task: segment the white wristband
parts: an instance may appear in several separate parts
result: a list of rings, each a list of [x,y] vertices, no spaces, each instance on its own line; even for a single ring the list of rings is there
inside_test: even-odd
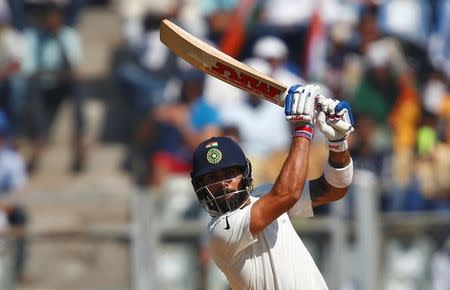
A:
[[[342,152],[348,149],[348,143],[346,139],[341,141],[336,142],[330,141],[328,142],[329,146],[328,146],[330,151],[338,152]]]
[[[335,168],[331,166],[327,161],[327,163],[324,169],[324,176],[327,182],[331,185],[337,188],[344,188],[348,187],[351,183],[352,182],[353,170],[353,163],[351,159],[350,162],[346,167],[342,168]]]

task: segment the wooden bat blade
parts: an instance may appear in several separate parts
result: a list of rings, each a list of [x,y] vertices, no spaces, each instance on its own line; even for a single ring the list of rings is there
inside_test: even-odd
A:
[[[265,99],[280,106],[284,106],[284,93],[287,88],[283,83],[279,82],[268,76],[261,73],[204,42],[184,30],[170,21],[166,19],[161,22],[160,31],[160,40],[174,53],[195,67],[234,86]]]

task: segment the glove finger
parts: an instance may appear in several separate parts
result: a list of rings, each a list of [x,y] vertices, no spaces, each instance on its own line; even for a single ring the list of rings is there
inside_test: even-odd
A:
[[[348,109],[344,109],[340,111],[339,114],[342,114],[341,119],[346,123],[350,125],[351,128],[353,126],[353,122],[350,117],[350,115],[347,110]]]
[[[298,109],[299,100],[301,95],[301,94],[297,92],[293,94],[292,112],[293,115],[302,113],[303,112],[299,112]]]
[[[334,114],[334,104],[335,104],[334,100],[333,100],[329,98],[323,97],[325,96],[320,96],[319,99],[319,103],[322,110],[323,111],[327,114]]]
[[[316,123],[318,126],[320,130],[328,139],[332,139],[335,138],[335,130],[327,123],[326,116],[325,112],[321,111],[320,111],[317,116]]]
[[[353,130],[353,129],[352,125],[348,122],[347,122],[340,118],[341,119],[335,119],[337,120],[330,121],[330,126],[337,130],[341,132],[348,132]]]
[[[315,97],[319,95],[320,87],[316,85],[308,85],[305,87],[305,91],[302,91],[302,95],[299,104],[299,112],[313,116],[314,112],[314,105]]]
[[[297,114],[304,114],[305,100],[306,100],[309,89],[308,86],[309,88],[308,84],[300,93],[298,96],[298,100],[296,108],[297,112]]]
[[[325,100],[325,97],[322,95],[317,95],[315,98],[315,106],[317,110],[323,110],[323,105],[325,104],[323,104]]]
[[[312,94],[308,96],[307,96],[305,100],[305,104],[304,107],[305,113],[311,116],[314,116],[314,112],[315,108],[314,104],[315,100],[315,96]]]
[[[349,103],[345,101],[342,101],[338,103],[335,108],[335,113],[341,116],[346,116],[345,118],[347,119],[352,126],[354,126],[354,119],[352,113],[351,107]]]
[[[291,115],[292,113],[293,94],[289,93],[288,94],[285,99],[285,115]]]

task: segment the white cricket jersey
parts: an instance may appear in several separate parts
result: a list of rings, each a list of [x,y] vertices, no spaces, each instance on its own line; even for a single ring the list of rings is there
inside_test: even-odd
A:
[[[295,230],[287,213],[283,214],[268,226],[254,238],[249,231],[251,207],[262,195],[270,190],[272,185],[255,189],[257,196],[250,196],[251,203],[247,206],[211,220],[209,224],[209,245],[212,256],[215,262],[225,275],[233,290],[249,289],[256,290],[327,290],[328,288],[322,276],[313,259]],[[298,203],[291,209],[290,213],[294,210],[296,216],[308,217],[312,215],[312,209],[308,186],[306,182],[304,192]]]

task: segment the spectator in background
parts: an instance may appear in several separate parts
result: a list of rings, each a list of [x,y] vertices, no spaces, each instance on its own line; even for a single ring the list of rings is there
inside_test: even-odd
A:
[[[379,42],[371,42],[366,49],[366,55],[368,66],[359,84],[351,101],[355,112],[369,114],[380,125],[386,124],[386,121],[399,93],[398,83],[392,70],[389,53],[383,43]]]
[[[258,39],[253,46],[251,56],[247,59],[259,59],[267,63],[262,67],[265,67],[266,74],[288,85],[291,84],[300,84],[305,83],[298,75],[298,68],[292,63],[288,61],[289,50],[284,41],[277,37],[273,36],[265,36]],[[219,112],[229,106],[233,107],[237,103],[245,102],[245,93],[241,90],[234,87],[218,79],[211,76],[207,76],[205,84],[205,97],[209,103],[215,107]],[[215,92],[221,91],[222,95],[220,96]],[[220,97],[226,94],[226,98]]]
[[[126,97],[132,104],[133,111],[138,119],[143,116],[154,107],[160,105],[165,102],[164,97],[164,91],[168,82],[176,68],[175,59],[166,46],[159,41],[159,27],[161,20],[165,17],[158,15],[148,14],[144,17],[143,24],[144,31],[142,37],[135,45],[129,48],[129,56],[122,61],[117,68],[116,73]]]
[[[82,10],[89,0],[70,0],[68,4],[67,5],[67,10],[66,23],[68,26],[75,27],[78,23]]]
[[[391,155],[389,151],[382,151],[375,147],[376,129],[376,123],[373,118],[367,115],[360,115],[356,117],[357,122],[355,133],[350,140],[350,147],[355,165],[355,169],[367,172],[376,177],[379,182],[378,190],[380,193],[381,209],[391,208],[394,202],[390,192],[387,191],[392,182],[390,167],[391,163]],[[353,191],[353,187],[351,186],[349,200],[351,206],[354,199],[353,195],[358,193]],[[353,213],[353,206],[349,212]]]
[[[428,0],[416,0],[412,1],[394,0],[390,0],[383,3],[379,4],[379,23],[382,30],[391,35],[395,35],[396,37],[409,42],[413,42],[421,46],[425,46],[425,42],[429,34],[431,23],[431,8]],[[399,15],[408,15],[408,17],[399,17]]]
[[[28,107],[31,120],[29,121],[33,146],[33,152],[28,164],[28,172],[33,172],[37,167],[47,140],[47,136],[56,114],[62,102],[70,96],[74,107],[74,130],[72,143],[73,149],[73,158],[71,168],[72,172],[81,172],[85,167],[86,155],[84,127],[83,104],[83,97],[80,91],[77,72],[82,56],[80,38],[77,31],[64,25],[64,12],[62,7],[55,4],[50,6],[46,9],[41,27],[27,31],[26,35],[28,47],[25,58],[24,69],[29,77],[29,100]]]
[[[363,6],[361,12],[359,16],[358,27],[357,26],[358,32],[358,37],[357,50],[362,56],[366,53],[369,45],[374,41],[378,40],[382,35],[382,34],[378,25],[378,13],[377,6],[373,4],[368,4]]]
[[[66,24],[73,27],[76,26],[79,19],[80,14],[83,8],[88,0],[22,0],[4,0],[8,2],[11,11],[12,17],[12,24],[16,30],[22,31],[33,23],[28,23],[30,16],[28,13],[35,8],[38,10],[43,8],[47,5],[56,3],[63,4],[67,6],[67,16],[65,20]]]
[[[200,0],[200,10],[206,21],[208,29],[207,32],[207,39],[216,45],[219,44],[231,21],[235,10],[238,4],[238,0]]]
[[[157,126],[155,135],[153,139],[156,143],[154,152],[150,158],[151,166],[151,171],[150,184],[156,187],[160,186],[170,174],[183,173],[185,174],[189,172],[192,153],[195,147],[203,140],[212,136],[218,136],[222,134],[220,127],[221,123],[217,111],[205,101],[202,95],[203,91],[204,73],[194,69],[190,69],[181,73],[182,85],[180,99],[178,103],[164,105],[157,108],[151,113],[155,121]]]
[[[313,11],[317,1],[301,0],[269,0],[267,1],[261,1],[262,5],[259,16],[258,23],[253,32],[256,39],[260,38],[263,35],[275,35],[284,41],[288,47],[288,50],[294,53],[288,57],[297,64],[301,64],[302,60],[302,56],[305,52],[305,45],[308,28]]]
[[[20,117],[22,112],[24,101],[24,84],[20,72],[22,64],[24,49],[24,43],[21,36],[10,24],[10,16],[9,9],[5,1],[0,0],[0,97],[0,107],[7,115],[11,122],[11,133],[15,135],[20,128]]]
[[[326,58],[326,67],[323,81],[329,88],[333,96],[336,96],[337,99],[344,99],[350,95],[352,79],[355,75],[360,73],[360,68],[356,62],[355,71],[352,71],[355,57],[352,53],[350,45],[350,40],[352,35],[351,26],[345,23],[338,23],[330,28],[329,37],[329,41],[327,45]]]
[[[21,155],[14,150],[10,148],[9,143],[10,124],[4,112],[0,110],[0,213],[6,215],[8,223],[13,229],[17,230],[18,235],[14,243],[15,249],[14,270],[15,278],[20,282],[26,282],[27,280],[24,271],[26,256],[26,242],[23,231],[27,223],[27,214],[24,208],[18,203],[18,194],[24,186],[26,182],[26,174],[24,161]]]
[[[232,106],[225,106],[220,112],[221,118],[226,126],[233,126],[239,130],[240,144],[245,152],[251,152],[250,159],[252,160],[254,177],[257,182],[265,182],[273,176],[266,176],[269,170],[265,166],[270,158],[278,154],[282,155],[282,162],[290,143],[290,136],[289,127],[285,120],[280,119],[279,116],[283,111],[283,109],[271,103],[250,94],[246,94],[243,101],[236,103]],[[246,61],[247,64],[263,74],[270,75],[271,71],[271,66],[264,59],[254,58]],[[261,134],[261,132],[277,132],[278,137],[274,138],[269,134]],[[276,166],[272,161],[271,165]]]
[[[296,83],[301,84],[307,83],[299,77],[299,69],[297,65],[289,61],[289,51],[285,42],[280,38],[273,36],[265,36],[258,39],[254,44],[252,52],[253,57],[259,58],[265,60],[269,64],[270,68],[268,74],[275,79],[280,81],[288,85]]]
[[[415,162],[416,166],[416,174],[418,186],[420,190],[424,204],[423,208],[434,210],[450,210],[450,181],[448,177],[450,176],[450,148],[445,142],[446,136],[440,134],[439,129],[439,125],[440,121],[439,116],[429,112],[425,111],[422,114],[421,124],[418,129],[417,138],[417,154]]]

